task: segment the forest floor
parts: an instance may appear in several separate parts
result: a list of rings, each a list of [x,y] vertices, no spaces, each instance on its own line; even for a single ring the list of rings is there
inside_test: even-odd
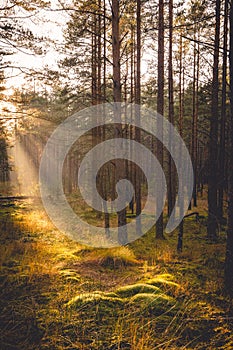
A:
[[[183,253],[176,253],[177,233],[167,234],[165,240],[155,240],[153,230],[138,240],[125,247],[110,249],[97,249],[85,247],[69,239],[56,230],[41,207],[40,203],[1,202],[0,244],[0,350],[56,349],[99,350],[129,349],[134,350],[171,349],[233,349],[233,303],[224,295],[223,286],[225,247],[225,233],[220,231],[218,242],[212,243],[206,239],[206,218],[204,209],[198,209],[202,215],[201,223],[191,217],[185,220]]]

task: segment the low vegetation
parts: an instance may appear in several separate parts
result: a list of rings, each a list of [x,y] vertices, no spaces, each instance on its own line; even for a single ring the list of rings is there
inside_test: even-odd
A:
[[[223,295],[223,268],[225,249],[225,233],[221,232],[218,243],[209,243],[206,239],[205,219],[201,225],[193,218],[187,219],[185,226],[184,251],[180,254],[176,253],[177,232],[167,236],[165,241],[154,241],[154,233],[150,232],[144,237],[125,247],[110,249],[94,249],[80,245],[64,236],[56,230],[38,205],[1,203],[1,235],[0,258],[1,273],[0,280],[1,332],[0,339],[1,349],[38,349],[42,350],[69,349],[97,350],[124,349],[141,350],[164,349],[231,349],[233,345],[232,301]]]

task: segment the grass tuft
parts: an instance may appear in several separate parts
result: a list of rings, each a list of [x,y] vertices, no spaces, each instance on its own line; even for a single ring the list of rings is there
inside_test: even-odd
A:
[[[157,294],[161,293],[161,290],[159,288],[152,285],[151,285],[139,283],[138,284],[128,285],[118,288],[116,291],[117,294],[122,297],[125,298],[131,297],[139,293],[141,294],[144,293],[150,293]]]
[[[99,291],[94,291],[96,292],[86,293],[82,293],[79,295],[70,300],[67,304],[68,307],[80,307],[85,304],[90,304],[94,305],[98,304],[102,302],[107,306],[109,307],[113,307],[117,304],[125,302],[124,301],[124,300],[118,297],[113,294],[107,295],[109,294]]]
[[[130,298],[130,303],[138,304],[141,309],[148,309],[155,310],[157,314],[158,313],[164,312],[168,310],[170,306],[174,305],[175,303],[174,299],[165,294],[145,293],[139,293]]]
[[[87,252],[84,257],[84,262],[85,262],[112,269],[135,265],[139,264],[139,262],[136,258],[133,252],[127,247],[116,247],[118,248],[104,249],[96,249],[91,251],[87,251]]]
[[[180,289],[181,289],[181,286],[177,283],[173,281],[172,280],[172,276],[165,274],[167,275],[159,275],[153,278],[146,281],[147,284],[154,286],[158,288],[161,288],[166,291],[166,293],[170,292],[174,294]]]

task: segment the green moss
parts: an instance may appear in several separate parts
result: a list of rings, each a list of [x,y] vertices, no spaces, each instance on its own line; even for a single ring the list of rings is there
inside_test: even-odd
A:
[[[147,283],[154,286],[159,287],[164,287],[165,289],[170,288],[177,288],[181,287],[175,282],[167,280],[159,276],[154,278],[153,278],[146,281],[146,283]]]
[[[166,310],[172,305],[175,303],[173,298],[170,297],[164,294],[159,294],[157,295],[153,293],[139,293],[130,298],[130,303],[133,303],[138,305],[143,309],[148,308],[153,309],[157,309],[157,311]]]
[[[137,283],[139,284],[127,285],[117,289],[116,292],[118,295],[124,298],[131,297],[139,293],[151,293],[156,294],[161,293],[161,290],[157,287],[150,285],[141,283]]]
[[[94,291],[96,292],[87,293],[83,293],[78,295],[69,301],[67,304],[68,307],[80,307],[85,304],[90,304],[95,305],[101,303],[99,302],[103,302],[106,306],[111,307],[112,307],[117,304],[122,304],[124,301],[120,298],[116,296],[113,295],[115,294],[110,294],[99,291]]]

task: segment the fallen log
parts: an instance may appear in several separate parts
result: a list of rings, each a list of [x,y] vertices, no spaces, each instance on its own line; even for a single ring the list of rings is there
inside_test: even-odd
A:
[[[34,196],[0,196],[0,201],[15,201],[20,200],[33,199],[37,199],[40,197]]]

